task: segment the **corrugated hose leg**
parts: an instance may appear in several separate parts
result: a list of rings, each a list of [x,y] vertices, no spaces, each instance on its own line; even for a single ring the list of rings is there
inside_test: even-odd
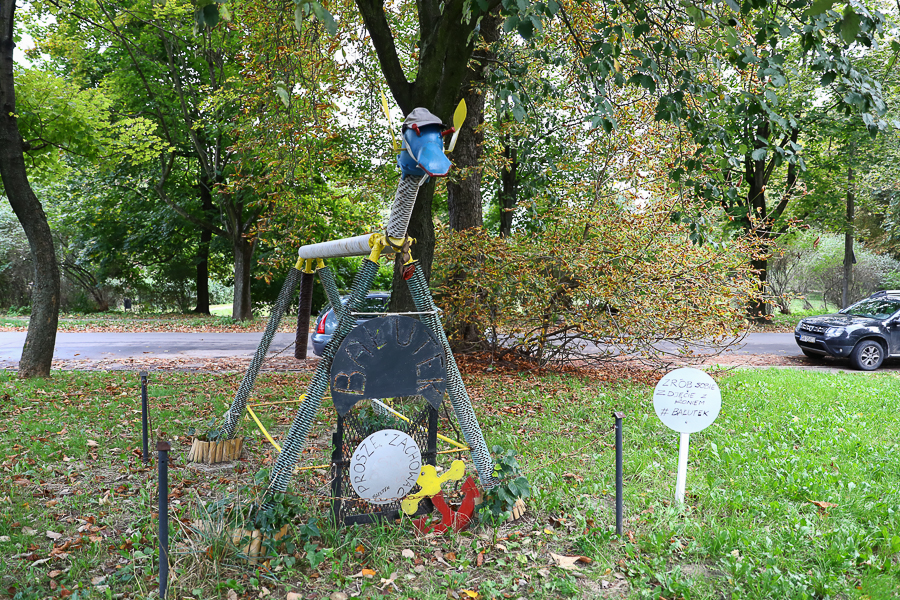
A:
[[[247,400],[254,385],[256,378],[268,352],[272,340],[280,324],[284,314],[294,295],[301,272],[293,267],[289,272],[274,306],[265,331],[230,407],[224,416],[221,432],[224,439],[230,439],[234,438],[237,426],[245,412]]]
[[[417,311],[424,313],[420,317],[421,321],[427,325],[440,341],[447,358],[448,394],[465,440],[471,450],[471,456],[479,475],[483,487],[486,491],[496,486],[498,482],[493,475],[494,466],[476,416],[442,325],[422,270],[414,263],[414,272],[407,282]]]
[[[336,316],[339,320],[344,312],[344,308],[340,301],[340,295],[332,272],[329,267],[325,266],[317,270],[318,275],[330,304]]]
[[[270,481],[262,511],[271,507],[271,496],[276,493],[285,492],[289,483],[293,467],[307,441],[312,422],[319,410],[323,396],[328,389],[331,364],[340,345],[356,323],[352,313],[358,311],[362,305],[371,287],[378,270],[378,264],[365,258],[354,281],[348,302],[331,339],[326,345],[316,371],[307,390],[306,397],[296,413],[295,418],[282,446],[282,450],[270,475]]]

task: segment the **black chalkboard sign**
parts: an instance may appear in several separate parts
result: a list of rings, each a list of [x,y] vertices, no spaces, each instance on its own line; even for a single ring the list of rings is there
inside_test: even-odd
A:
[[[443,349],[432,332],[418,320],[402,315],[390,315],[369,320],[353,329],[342,342],[332,363],[330,380],[333,403],[339,415],[344,415],[360,400],[422,395],[433,408],[439,408],[446,390],[446,359]]]

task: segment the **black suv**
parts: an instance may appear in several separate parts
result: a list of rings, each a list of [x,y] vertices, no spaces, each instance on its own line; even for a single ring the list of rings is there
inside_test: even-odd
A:
[[[838,313],[807,318],[800,321],[795,331],[795,338],[802,352],[809,357],[831,356],[841,358],[849,357],[852,367],[862,370],[869,371],[879,368],[886,357],[900,356],[900,290],[878,291],[870,297],[842,310]]]

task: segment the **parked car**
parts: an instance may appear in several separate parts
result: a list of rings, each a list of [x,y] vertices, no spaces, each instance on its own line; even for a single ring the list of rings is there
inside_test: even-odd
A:
[[[326,305],[320,312],[316,319],[314,331],[311,336],[311,340],[314,354],[321,357],[325,347],[331,339],[338,322],[337,317],[331,305]],[[362,306],[357,312],[370,314],[359,314],[356,319],[357,326],[373,318],[386,311],[390,298],[390,293],[384,292],[372,292],[367,295]],[[346,304],[349,296],[341,296],[341,304]]]
[[[880,367],[886,357],[900,357],[900,289],[879,292],[834,314],[822,315],[801,320],[795,330],[795,339],[803,353],[809,357],[830,356],[849,359],[854,368],[866,371],[874,370]]]

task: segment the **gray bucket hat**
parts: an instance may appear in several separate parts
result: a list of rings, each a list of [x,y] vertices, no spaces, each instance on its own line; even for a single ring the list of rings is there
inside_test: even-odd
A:
[[[410,112],[403,122],[402,131],[404,131],[414,125],[421,127],[428,125],[440,125],[446,129],[446,125],[442,121],[442,120],[428,110],[424,108],[419,107]]]

